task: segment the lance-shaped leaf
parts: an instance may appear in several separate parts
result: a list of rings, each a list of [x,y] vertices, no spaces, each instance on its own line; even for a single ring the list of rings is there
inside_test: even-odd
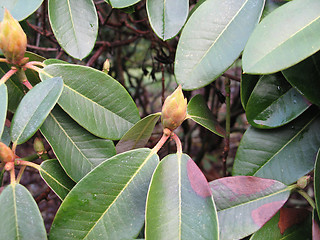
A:
[[[211,131],[216,134],[222,137],[226,136],[225,135],[225,131],[219,124],[208,107],[204,99],[201,95],[196,95],[190,100],[188,104],[187,111],[188,117],[197,123]]]
[[[318,214],[319,214],[320,208],[320,148],[317,153],[315,165],[314,174],[314,191],[316,207]],[[320,216],[320,215],[317,216],[319,217]]]
[[[16,1],[8,0],[2,0],[0,4],[0,21],[2,21],[4,14],[4,8],[8,9],[10,13],[16,20],[20,21],[26,18],[34,12],[39,8],[43,1],[44,0],[14,0]]]
[[[146,215],[145,236],[146,240],[151,240],[155,239],[160,240],[175,239],[194,240],[207,239],[218,240],[218,225],[215,205],[212,196],[208,183],[201,171],[190,157],[184,154],[172,154],[163,158],[155,171],[151,182],[147,200],[146,211]]]
[[[105,160],[115,155],[116,153],[114,145],[112,141],[98,138],[85,130],[74,121],[60,108],[56,106],[49,115],[45,122],[43,124],[40,130],[51,146],[60,163],[66,172],[74,181],[78,181],[95,167]]]
[[[53,76],[61,76],[64,82],[64,90],[58,102],[61,107],[76,121],[83,127],[95,135],[103,138],[114,139],[119,139],[140,119],[137,107],[128,93],[121,84],[108,75],[98,70],[91,68],[77,65],[67,64],[52,64],[44,68],[45,72],[40,75],[43,81]]]
[[[320,106],[320,97],[319,93],[320,85],[320,51],[305,60],[288,69],[284,70],[283,73],[289,83],[297,89],[311,102]]]
[[[251,35],[244,50],[242,59],[244,72],[254,74],[267,74],[276,72],[287,68],[307,58],[320,49],[320,43],[318,33],[320,30],[320,2],[312,0],[295,0],[284,5],[274,11],[264,18]],[[297,49],[294,51],[291,49]]]
[[[98,29],[98,19],[96,10],[92,0],[49,0],[48,6],[49,18],[52,29],[55,36],[62,48],[70,55],[78,59],[82,59],[90,53],[94,46],[96,40]]]
[[[57,195],[61,200],[65,200],[64,199],[71,189],[74,187],[75,183],[68,176],[63,169],[57,159],[51,159],[45,161],[41,163],[40,167],[40,174],[41,176],[47,184]]]
[[[9,128],[5,126],[3,130],[2,137],[1,135],[0,141],[7,145],[8,147],[11,141],[10,132],[10,128]]]
[[[5,84],[1,84],[0,87],[0,121],[0,135],[1,137],[4,129],[6,117],[7,112],[8,100],[7,88]]]
[[[274,217],[273,217],[258,231],[249,239],[252,240],[276,240],[293,239],[291,240],[298,239],[312,239],[311,228],[311,212],[305,209],[289,208],[281,208]]]
[[[128,7],[135,4],[136,3],[140,1],[141,0],[104,0],[108,3],[114,8],[123,8]]]
[[[161,113],[156,113],[148,116],[142,119],[135,124],[121,139],[118,143],[117,142],[116,149],[117,153],[121,153],[133,149],[145,147],[159,118],[161,115]]]
[[[254,127],[263,128],[275,128],[286,124],[294,119],[304,112],[310,105],[304,97],[295,89],[290,86],[290,85],[281,74],[275,74],[273,75],[266,75],[261,77],[251,93],[246,106],[246,114],[248,122]]]
[[[240,90],[241,102],[244,109],[246,109],[247,104],[251,94],[256,85],[259,80],[261,76],[257,75],[254,75],[242,74],[241,79],[240,86]]]
[[[32,137],[34,133],[38,130],[56,103],[58,99],[62,92],[63,86],[63,82],[61,78],[57,77],[56,78],[52,78],[45,82],[42,82],[38,84],[33,88],[23,97],[13,118],[11,128],[11,138],[14,143],[20,144],[25,142]]]
[[[159,160],[158,156],[149,149],[137,149],[117,155],[101,164],[84,177],[68,194],[58,211],[51,228],[50,239],[54,240],[73,239],[134,239],[139,233],[144,223],[145,204],[148,188],[153,172],[157,165]]]
[[[320,129],[320,119],[318,109],[310,108],[298,118],[290,123],[280,128],[268,130],[258,129],[251,127],[247,130],[243,136],[236,154],[233,170],[233,175],[249,175],[277,180],[287,184],[293,183],[313,169],[316,154],[318,150],[320,143],[319,133]]]
[[[266,0],[265,3],[264,9],[262,15],[262,19],[272,12],[273,11],[279,7],[286,3],[286,1],[278,1],[270,0]]]
[[[256,231],[264,225],[284,204],[287,200],[290,194],[290,188],[280,182],[274,180],[243,176],[223,178],[210,182],[210,187],[215,200],[218,212],[220,239],[222,240],[241,239]]]
[[[1,239],[27,239],[42,240],[47,239],[47,235],[42,217],[37,205],[29,191],[23,186],[19,184],[11,184],[4,189],[0,195],[0,219],[1,217],[0,225]]]
[[[231,0],[227,1],[213,0],[207,0],[199,6],[195,12],[190,17],[183,30],[178,44],[175,63],[175,74],[178,83],[182,85],[182,88],[190,90],[202,87],[210,83],[218,77],[237,59],[244,47],[249,37],[260,18],[264,4],[263,0]]]
[[[189,9],[189,0],[147,0],[146,4],[148,17],[150,22],[150,24],[156,34],[163,40],[171,39],[173,37],[178,34],[178,33],[184,24],[187,18]]]

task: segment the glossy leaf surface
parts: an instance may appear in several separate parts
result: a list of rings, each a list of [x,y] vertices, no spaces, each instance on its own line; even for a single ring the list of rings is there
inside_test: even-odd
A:
[[[225,135],[225,131],[219,124],[208,107],[207,104],[204,99],[201,95],[196,95],[190,100],[188,104],[187,111],[188,117],[197,123],[211,131],[216,134],[222,137],[226,136]]]
[[[61,78],[57,77],[58,78],[52,78],[45,82],[42,82],[38,84],[33,88],[23,97],[13,118],[11,128],[11,138],[13,142],[20,144],[25,142],[32,137],[34,133],[38,130],[56,103],[62,92],[63,86],[63,82]]]
[[[248,122],[254,127],[263,128],[275,128],[286,124],[294,119],[304,112],[310,105],[304,97],[295,89],[291,87],[281,74],[265,75],[260,78],[252,92],[248,100],[246,107],[246,114]]]
[[[70,55],[78,59],[82,59],[89,54],[94,46],[96,40],[98,29],[98,19],[96,10],[92,0],[49,0],[48,6],[49,18],[54,35],[63,49]]]
[[[292,122],[280,128],[268,130],[256,129],[250,126],[243,136],[236,154],[233,170],[233,175],[249,175],[277,180],[287,184],[293,183],[313,169],[314,166],[315,156],[320,144],[319,132],[320,130],[320,121],[318,109],[310,108],[298,118]]]
[[[140,1],[141,0],[104,0],[108,3],[114,8],[123,8],[128,7]]]
[[[147,199],[146,214],[145,236],[146,240],[151,240],[155,239],[159,240],[176,239],[192,240],[209,239],[215,240],[218,239],[218,227],[216,211],[211,192],[207,180],[191,158],[187,155],[183,154],[171,154],[162,159],[155,172],[152,179]]]
[[[318,214],[319,214],[320,206],[320,148],[317,153],[315,165],[314,172],[314,189],[315,201]],[[319,218],[319,215],[318,216]]]
[[[308,210],[304,209],[292,208],[281,208],[279,212],[271,219],[258,231],[249,239],[252,240],[294,240],[301,239],[310,240],[312,239],[311,232],[311,214]]]
[[[190,90],[202,87],[210,83],[218,77],[237,59],[244,47],[249,37],[260,18],[264,3],[262,0],[232,0],[228,1],[212,0],[207,0],[199,6],[195,12],[191,15],[182,32],[177,49],[175,63],[175,73],[178,84],[181,84],[183,89]]]
[[[51,146],[60,163],[69,176],[76,182],[80,180],[84,176],[95,167],[105,160],[115,155],[116,154],[114,145],[112,141],[98,138],[85,130],[72,119],[59,107],[55,107],[49,115],[45,122],[43,124],[40,130]]]
[[[246,107],[251,94],[256,85],[259,80],[261,76],[257,75],[254,75],[242,74],[241,79],[240,86],[240,90],[241,102],[244,109],[246,110]]]
[[[64,199],[69,192],[74,186],[75,184],[67,175],[63,169],[57,159],[51,159],[45,161],[41,163],[40,168],[41,166],[40,174],[47,184],[57,195],[62,200]]]
[[[244,72],[254,74],[267,74],[276,72],[287,68],[301,61],[316,52],[320,49],[319,35],[317,34],[320,30],[320,2],[312,0],[296,0],[288,3],[275,10],[262,20],[250,37],[244,50],[242,59]]]
[[[177,35],[180,30],[184,24],[187,18],[189,9],[189,0],[147,0],[146,6],[149,20],[151,26],[156,34],[163,40],[170,39]]]
[[[0,219],[1,217],[0,225],[1,239],[26,239],[43,240],[47,239],[47,236],[45,228],[42,217],[37,205],[32,196],[27,189],[23,186],[19,184],[11,184],[4,189],[0,195]]]
[[[52,76],[61,76],[64,82],[64,90],[58,102],[61,107],[76,121],[83,127],[95,135],[103,138],[114,139],[119,139],[140,119],[137,107],[128,93],[121,84],[108,75],[98,70],[91,68],[77,65],[67,64],[53,64],[45,67],[46,74],[40,74],[41,78],[45,80]]]
[[[0,141],[7,145],[8,147],[11,141],[10,133],[10,129],[9,128],[5,126],[3,130],[3,131]]]
[[[14,18],[20,21],[26,18],[34,12],[39,8],[43,1],[44,0],[14,0],[16,1],[8,0],[2,0],[0,3],[0,21],[4,20],[3,19],[4,12],[4,8],[6,8]]]
[[[5,84],[1,84],[0,87],[0,121],[0,136],[2,136],[3,130],[4,129],[7,112],[8,100],[7,88]]]
[[[320,106],[320,95],[318,90],[320,89],[320,51],[305,60],[299,63],[294,66],[283,71],[283,73],[287,80],[293,86],[299,91],[311,102]]]
[[[139,233],[144,223],[144,218],[145,204],[148,188],[152,174],[158,163],[159,159],[157,155],[152,153],[150,149],[137,149],[117,155],[101,164],[84,177],[69,193],[62,204],[54,220],[50,234],[50,239],[57,239],[61,240],[66,239],[134,239]]]
[[[117,153],[121,153],[133,149],[145,147],[150,137],[155,126],[161,115],[161,113],[156,113],[148,116],[142,119],[135,124],[121,139],[118,143],[117,142],[116,149]]]
[[[240,239],[251,234],[256,231],[274,215],[284,204],[287,200],[290,194],[290,189],[285,185],[280,182],[270,179],[264,179],[255,177],[239,176],[234,177],[228,177],[215,180],[209,183],[217,206],[220,231],[220,239],[223,240]]]

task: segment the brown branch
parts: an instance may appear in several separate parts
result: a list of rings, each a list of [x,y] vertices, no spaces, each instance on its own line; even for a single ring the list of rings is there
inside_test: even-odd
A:
[[[231,74],[227,73],[223,73],[223,75],[221,76],[223,76],[230,79],[240,82],[241,80],[241,78],[237,76],[235,76]]]

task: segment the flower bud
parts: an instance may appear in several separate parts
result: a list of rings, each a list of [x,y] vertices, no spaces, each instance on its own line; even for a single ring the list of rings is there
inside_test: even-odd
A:
[[[20,25],[18,21],[13,18],[6,8],[5,11],[4,18],[0,25],[0,47],[4,55],[9,62],[16,65],[19,65],[24,56],[26,49],[27,43],[27,39],[26,35]]]
[[[177,89],[169,96],[166,99],[164,103],[162,108],[161,119],[163,127],[166,128],[170,129],[171,131],[177,128],[186,119],[187,111],[187,99],[183,97],[185,96],[183,94],[181,85],[179,85]]]
[[[15,154],[14,153],[9,147],[4,144],[5,143],[0,142],[0,160],[6,163],[9,162],[13,162],[15,158]]]
[[[103,72],[107,74],[108,74],[108,73],[110,69],[110,63],[109,59],[106,59],[103,65]]]
[[[310,176],[305,176],[301,177],[299,180],[298,178],[297,184],[299,188],[303,189],[309,184],[310,180]]]
[[[38,153],[41,154],[45,152],[45,148],[43,143],[41,139],[39,138],[35,138],[33,146],[34,150]]]

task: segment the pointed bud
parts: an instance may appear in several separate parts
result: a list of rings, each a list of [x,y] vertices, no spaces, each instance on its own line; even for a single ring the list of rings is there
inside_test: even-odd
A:
[[[27,43],[27,39],[26,35],[20,25],[18,21],[13,18],[6,8],[5,11],[4,18],[0,25],[0,47],[4,55],[9,62],[13,64],[19,65],[24,56],[26,49]]]
[[[110,63],[109,59],[106,59],[103,65],[103,72],[107,74],[108,74],[108,73],[110,69]]]
[[[177,89],[169,96],[166,99],[162,107],[161,120],[164,128],[169,128],[167,129],[173,130],[180,126],[182,122],[186,119],[187,111],[187,99],[183,97],[185,96],[183,94],[181,85],[179,85]]]
[[[299,180],[298,178],[297,184],[299,187],[299,188],[303,189],[309,184],[310,180],[310,176],[305,176],[301,177]]]
[[[7,163],[8,162],[10,162],[14,161],[15,157],[15,155],[13,151],[7,146],[4,143],[0,142],[0,160]]]
[[[41,154],[45,152],[45,148],[43,143],[41,139],[37,137],[38,138],[35,138],[33,146],[34,150],[38,153]]]

